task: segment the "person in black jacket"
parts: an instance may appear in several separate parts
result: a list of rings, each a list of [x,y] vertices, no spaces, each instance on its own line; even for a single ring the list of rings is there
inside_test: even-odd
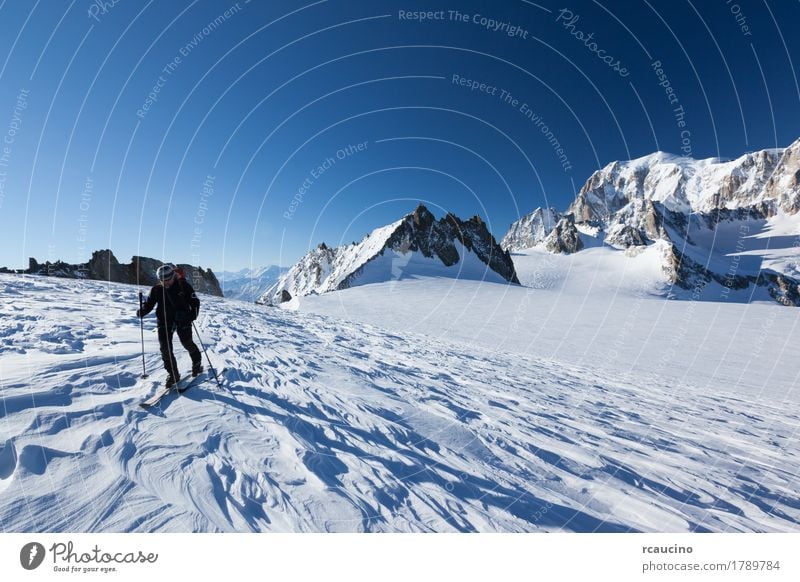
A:
[[[183,347],[188,351],[192,361],[192,375],[196,376],[203,371],[200,351],[192,339],[192,323],[199,314],[200,302],[190,284],[182,277],[178,276],[177,268],[173,264],[167,263],[158,268],[157,273],[160,283],[153,286],[147,299],[138,312],[137,317],[145,317],[155,306],[158,329],[158,336],[163,363],[168,375],[166,386],[170,387],[176,384],[180,379],[173,348],[173,334],[176,330]]]

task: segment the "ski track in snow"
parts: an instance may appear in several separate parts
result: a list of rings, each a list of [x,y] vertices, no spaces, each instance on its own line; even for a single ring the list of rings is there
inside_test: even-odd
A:
[[[140,333],[135,312],[138,288],[123,285],[0,275],[0,391],[0,532],[266,531],[800,531],[800,487],[797,431],[800,407],[787,401],[778,406],[647,381],[645,386],[575,365],[448,344],[422,335],[393,333],[367,325],[204,296],[198,326],[215,365],[226,369],[221,392],[211,380],[163,400],[160,408],[145,410],[139,406],[163,378],[152,316],[146,320],[145,338],[149,379],[141,380]],[[188,370],[188,355],[177,347],[179,365]]]

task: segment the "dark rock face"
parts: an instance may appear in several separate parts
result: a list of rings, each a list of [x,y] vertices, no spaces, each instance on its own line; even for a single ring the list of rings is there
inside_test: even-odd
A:
[[[609,177],[618,174],[620,166],[619,162],[615,162],[605,169],[594,172],[581,189],[575,200],[568,209],[566,213],[573,214],[578,223],[592,220],[607,219],[626,205],[629,201],[623,192],[627,184],[625,178],[619,176],[612,182],[613,188],[609,188]],[[634,176],[639,182],[643,182],[645,175],[637,171]],[[636,183],[636,189],[641,191],[641,186]]]
[[[650,200],[645,200],[644,225],[644,234],[651,240],[670,239],[665,228],[663,214],[670,215],[670,211],[666,209],[659,203],[655,203]],[[679,216],[683,218],[684,214]]]
[[[780,160],[775,170],[770,176],[765,189],[766,197],[777,199],[782,210],[790,214],[800,212],[800,138],[784,150]]]
[[[99,280],[121,282],[129,278],[130,272],[128,266],[122,266],[110,250],[101,250],[93,253],[87,265],[88,271],[92,275],[88,277]]]
[[[702,219],[707,227],[713,229],[719,224],[724,222],[738,220],[761,220],[770,218],[776,215],[778,210],[776,201],[764,201],[750,206],[731,209],[723,208],[710,213],[697,213],[696,216]]]
[[[612,236],[607,237],[607,241],[627,248],[634,246],[646,246],[647,240],[640,230],[636,229],[629,225],[624,225],[619,231]]]
[[[571,214],[567,214],[562,217],[552,231],[545,240],[545,247],[549,252],[564,254],[570,254],[580,251],[584,246],[583,242],[575,225],[575,217]]]
[[[800,307],[800,282],[782,274],[769,272],[762,272],[758,278],[758,284],[766,286],[770,294],[781,305]]]
[[[670,245],[664,269],[671,283],[683,289],[693,290],[697,293],[701,292],[704,287],[713,281],[729,289],[738,290],[746,289],[751,285],[764,287],[775,301],[786,306],[800,307],[800,282],[783,274],[768,270],[763,271],[756,276],[752,275],[724,275],[711,271],[679,251],[674,245]]]
[[[69,264],[59,261],[52,263],[39,264],[34,258],[29,258],[29,268],[23,273],[68,278],[75,278],[151,286],[157,284],[156,270],[164,263],[154,259],[134,256],[129,264],[121,264],[109,249],[93,252],[91,259],[87,263],[77,264]],[[223,295],[218,281],[212,270],[185,264],[176,265],[183,269],[187,278],[197,292],[219,296]]]
[[[426,257],[437,257],[446,266],[451,266],[459,262],[460,258],[455,242],[459,242],[468,250],[473,252],[483,262],[509,282],[519,284],[514,265],[509,252],[501,248],[480,217],[476,216],[464,221],[450,213],[438,221],[426,207],[420,204],[416,210],[408,216],[388,240],[384,247],[403,252],[419,251]]]

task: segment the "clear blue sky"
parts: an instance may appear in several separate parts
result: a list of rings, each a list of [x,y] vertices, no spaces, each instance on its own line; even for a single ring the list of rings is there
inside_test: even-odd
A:
[[[799,2],[593,1],[554,2],[286,1],[221,2],[0,0],[0,226],[3,232],[0,266],[27,266],[27,256],[81,262],[95,249],[111,248],[123,262],[135,254],[228,270],[270,264],[288,265],[322,240],[332,245],[359,239],[369,230],[397,219],[423,200],[436,214],[481,215],[499,239],[514,219],[542,204],[565,208],[591,172],[613,160],[637,157],[659,149],[701,157],[732,157],[757,149],[786,146],[800,136]],[[421,22],[413,11],[433,11]]]

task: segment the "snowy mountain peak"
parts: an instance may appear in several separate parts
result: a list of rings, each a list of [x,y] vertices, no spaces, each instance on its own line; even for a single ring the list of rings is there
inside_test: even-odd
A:
[[[512,224],[500,244],[503,249],[514,252],[534,247],[542,242],[555,227],[562,216],[555,208],[544,208],[540,207]]]
[[[717,285],[721,287],[720,296],[726,298],[731,290],[763,286],[775,300],[786,305],[800,305],[800,251],[794,243],[800,222],[800,139],[787,147],[749,152],[733,160],[714,158],[696,160],[659,151],[633,160],[612,162],[591,175],[563,216],[553,209],[535,211],[512,224],[502,243],[503,248],[517,252],[536,247],[558,254],[576,253],[585,247],[605,246],[626,251],[633,257],[646,247],[658,243],[663,250],[661,264],[666,286],[686,289]]]
[[[714,158],[699,160],[674,155],[659,151],[630,161],[616,161],[593,173],[584,185],[568,211],[574,213],[578,221],[598,220],[606,221],[632,200],[645,199],[662,203],[668,210],[686,213],[742,208],[766,201],[782,211],[794,213],[798,211],[798,180],[797,173],[800,168],[800,139],[785,149],[769,149],[748,153],[730,161]]]
[[[606,167],[613,166],[619,168],[623,166],[636,167],[651,167],[658,164],[670,164],[681,165],[695,160],[685,157],[660,150],[629,161],[614,161]]]
[[[303,257],[259,299],[258,303],[277,304],[295,297],[344,289],[352,286],[418,276],[441,276],[518,283],[511,256],[499,246],[481,218],[476,216],[464,222],[451,212],[438,221],[424,205],[420,204],[413,212],[396,222],[374,230],[358,243],[332,248],[322,243]]]

